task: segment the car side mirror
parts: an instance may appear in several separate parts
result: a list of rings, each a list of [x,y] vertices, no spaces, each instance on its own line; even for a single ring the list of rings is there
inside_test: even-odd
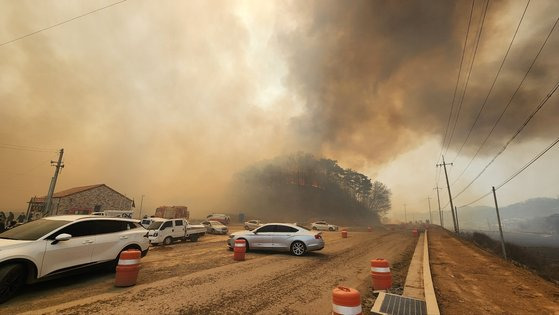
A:
[[[72,235],[66,233],[62,233],[55,237],[55,240],[50,244],[54,245],[61,241],[66,241],[72,238]]]

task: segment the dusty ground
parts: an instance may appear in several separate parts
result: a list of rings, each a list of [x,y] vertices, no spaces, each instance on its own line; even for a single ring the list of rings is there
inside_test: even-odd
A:
[[[444,314],[559,314],[559,287],[541,278],[527,270],[518,267],[478,248],[470,243],[457,239],[447,231],[439,229],[430,229],[429,234],[431,269],[440,310]]]
[[[98,272],[86,275],[47,282],[27,287],[23,294],[0,306],[0,314],[11,314],[27,312],[35,314],[45,313],[76,314],[126,314],[148,313],[159,314],[251,314],[255,313],[270,314],[328,314],[331,310],[331,290],[335,285],[343,284],[359,289],[364,295],[370,285],[370,259],[380,257],[386,258],[395,265],[401,264],[414,240],[409,233],[384,231],[364,232],[350,229],[349,239],[342,239],[339,232],[324,232],[326,247],[321,251],[311,253],[304,257],[294,257],[287,253],[255,252],[247,253],[245,262],[233,262],[232,252],[226,249],[225,242],[228,236],[206,236],[197,243],[179,243],[166,247],[152,247],[149,254],[142,261],[142,269],[136,286],[129,288],[113,288],[114,274]]]

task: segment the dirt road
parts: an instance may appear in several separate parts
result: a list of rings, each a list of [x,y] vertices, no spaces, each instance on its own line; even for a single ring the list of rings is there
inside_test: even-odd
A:
[[[78,314],[82,313],[123,314],[149,313],[162,314],[250,314],[254,313],[271,314],[285,313],[302,314],[328,314],[331,310],[331,290],[335,285],[346,284],[366,292],[370,284],[369,263],[370,258],[383,257],[396,264],[401,260],[406,249],[413,245],[414,240],[408,233],[380,231],[370,233],[350,231],[348,239],[342,239],[339,232],[324,232],[326,247],[321,251],[311,253],[303,257],[294,257],[287,253],[257,252],[247,253],[245,262],[233,262],[231,252],[224,247],[227,236],[206,236],[197,243],[180,243],[165,247],[154,247],[142,261],[142,269],[137,285],[130,288],[113,288],[114,274],[97,273],[30,286],[19,296],[1,306],[0,313],[10,314],[27,312],[35,314]]]
[[[447,231],[440,229],[430,229],[429,234],[430,255],[432,275],[441,312],[447,314],[559,314],[559,287],[524,269],[518,267],[478,248],[468,242],[457,239]]]

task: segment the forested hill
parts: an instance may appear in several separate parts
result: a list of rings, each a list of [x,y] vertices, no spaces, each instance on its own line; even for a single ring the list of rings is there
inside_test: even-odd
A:
[[[315,157],[309,154],[297,154],[280,157],[257,163],[243,170],[236,175],[233,182],[233,198],[236,211],[242,212],[252,218],[257,218],[267,221],[300,222],[309,222],[321,219],[328,220],[340,224],[351,224],[370,225],[379,223],[379,217],[390,209],[391,205],[390,198],[391,192],[385,185],[351,169],[344,169],[334,160]]]

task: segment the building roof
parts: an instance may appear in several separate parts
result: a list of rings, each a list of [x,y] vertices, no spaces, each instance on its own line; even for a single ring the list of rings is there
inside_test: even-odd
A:
[[[132,201],[133,200],[129,198],[115,190],[104,184],[94,184],[96,185],[81,186],[68,189],[62,191],[56,192],[53,194],[53,198],[60,198],[65,197],[82,192],[99,187],[104,186],[115,192]],[[46,200],[47,196],[40,196],[42,197],[38,197],[32,198],[32,202],[43,202]]]

